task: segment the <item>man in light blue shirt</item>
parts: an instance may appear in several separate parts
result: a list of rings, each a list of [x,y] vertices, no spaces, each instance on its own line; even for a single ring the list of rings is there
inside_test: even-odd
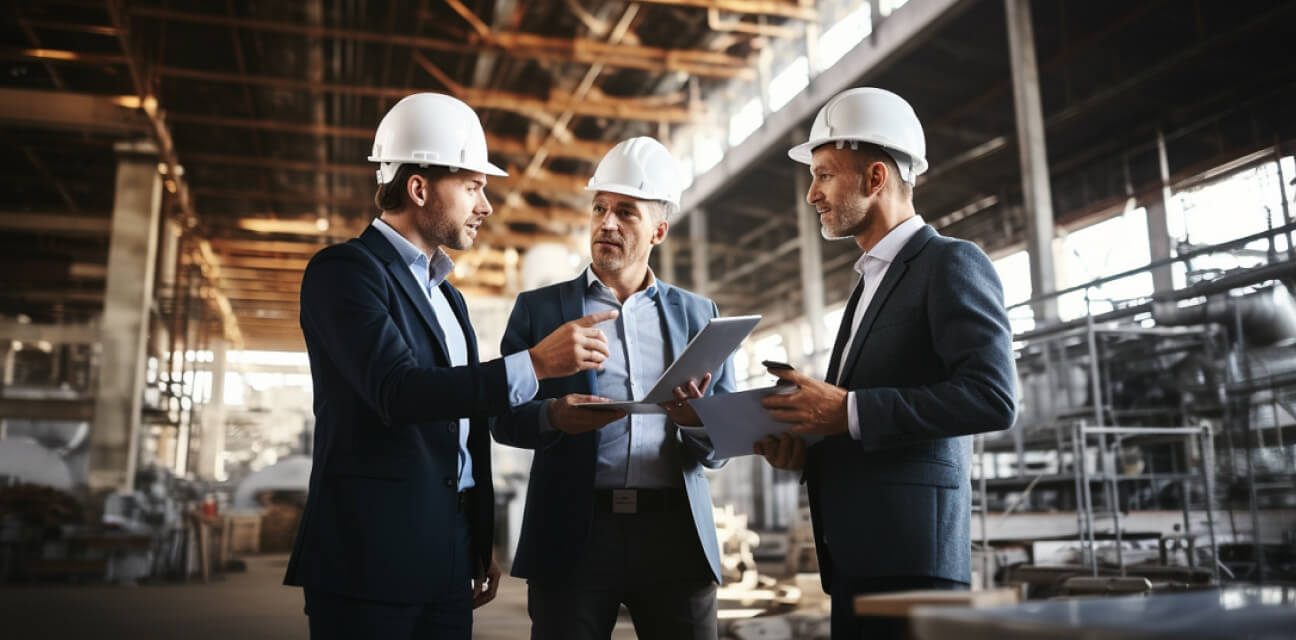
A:
[[[533,639],[609,639],[621,605],[629,608],[639,638],[716,638],[716,587],[720,579],[719,552],[705,468],[721,466],[708,438],[686,400],[710,392],[732,392],[732,363],[675,391],[676,401],[663,406],[665,413],[634,414],[577,406],[588,402],[641,399],[688,343],[719,312],[712,301],[658,280],[647,265],[651,249],[666,239],[669,215],[677,208],[681,189],[678,168],[662,144],[650,138],[634,138],[618,144],[604,158],[587,187],[592,193],[592,264],[577,279],[521,294],[514,308],[502,344],[502,353],[522,353],[555,326],[587,314],[617,313],[617,319],[598,324],[606,339],[609,354],[599,370],[542,382],[536,399],[497,418],[492,430],[499,443],[535,450],[520,539],[511,573],[527,579]]]

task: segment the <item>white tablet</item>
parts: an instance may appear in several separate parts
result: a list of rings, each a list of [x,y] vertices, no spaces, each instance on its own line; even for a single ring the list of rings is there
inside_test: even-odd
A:
[[[707,373],[715,373],[761,321],[760,315],[717,318],[713,318],[689,343],[676,361],[670,364],[643,399],[602,403],[579,403],[574,406],[613,410],[622,410],[632,413],[658,413],[663,412],[657,405],[674,399],[673,388],[686,384],[691,379],[699,379]]]

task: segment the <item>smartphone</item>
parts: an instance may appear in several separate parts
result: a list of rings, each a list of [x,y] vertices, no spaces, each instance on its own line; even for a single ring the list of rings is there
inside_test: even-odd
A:
[[[781,362],[769,360],[764,360],[761,364],[770,370],[794,370],[793,366],[789,364]]]

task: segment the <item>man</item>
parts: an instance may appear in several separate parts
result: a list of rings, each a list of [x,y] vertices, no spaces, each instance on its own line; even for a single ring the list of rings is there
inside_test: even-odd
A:
[[[502,353],[523,352],[554,327],[588,313],[619,310],[618,320],[605,326],[610,352],[602,370],[541,383],[539,400],[515,409],[495,422],[493,433],[500,443],[535,450],[521,532],[512,574],[527,579],[533,639],[609,639],[622,603],[630,610],[639,639],[716,638],[716,586],[720,579],[719,554],[708,483],[702,469],[721,466],[703,429],[685,399],[701,396],[708,386],[719,392],[733,391],[731,363],[718,371],[675,391],[676,402],[664,404],[668,415],[620,413],[576,406],[605,397],[624,401],[641,397],[691,340],[719,312],[712,301],[657,280],[647,265],[651,249],[664,241],[682,190],[678,167],[665,148],[653,138],[641,137],[620,142],[603,158],[588,185],[592,198],[591,265],[577,279],[521,294],[514,306],[502,344]]]
[[[482,364],[462,295],[445,280],[454,266],[442,248],[468,249],[492,209],[484,193],[487,175],[506,175],[487,160],[485,136],[477,116],[466,104],[447,96],[422,92],[397,102],[379,124],[370,161],[379,162],[377,203],[382,213],[359,238],[321,250],[309,263],[302,282],[300,319],[312,369],[316,418],[315,443],[309,495],[284,583],[303,586],[311,638],[470,638],[473,609],[494,598],[500,574],[492,559],[493,501],[487,418],[533,398],[540,380],[597,368],[607,354],[607,344],[592,324],[615,316],[600,314],[563,325],[529,351]]]
[[[852,614],[852,599],[856,594],[915,589],[966,589],[970,580],[970,434],[1010,428],[1016,411],[1015,377],[1010,334],[999,281],[989,259],[974,244],[942,236],[915,214],[911,195],[916,178],[927,168],[923,130],[911,106],[899,96],[880,89],[859,87],[835,96],[818,112],[809,141],[790,150],[791,159],[810,165],[812,180],[806,199],[816,210],[826,238],[853,238],[863,253],[855,267],[862,277],[849,298],[824,382],[793,371],[771,373],[800,387],[791,394],[770,396],[762,402],[775,418],[792,425],[790,434],[760,441],[755,450],[778,468],[805,470],[823,587],[832,597],[832,637],[859,638],[864,631],[881,637],[895,632],[884,622],[866,627]],[[807,450],[798,435],[827,436]]]

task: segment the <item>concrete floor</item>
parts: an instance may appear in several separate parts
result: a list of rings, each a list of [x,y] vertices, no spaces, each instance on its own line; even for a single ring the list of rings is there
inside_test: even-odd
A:
[[[247,558],[248,571],[227,573],[210,583],[154,584],[135,586],[93,585],[49,585],[0,588],[0,638],[7,640],[55,640],[176,638],[186,640],[220,640],[243,639],[307,640],[307,628],[300,589],[280,585],[287,556],[260,556]],[[528,637],[529,623],[525,608],[525,582],[506,577],[496,600],[476,612],[474,638],[485,640],[516,640]],[[624,615],[612,637],[616,640],[636,638],[628,618]]]

